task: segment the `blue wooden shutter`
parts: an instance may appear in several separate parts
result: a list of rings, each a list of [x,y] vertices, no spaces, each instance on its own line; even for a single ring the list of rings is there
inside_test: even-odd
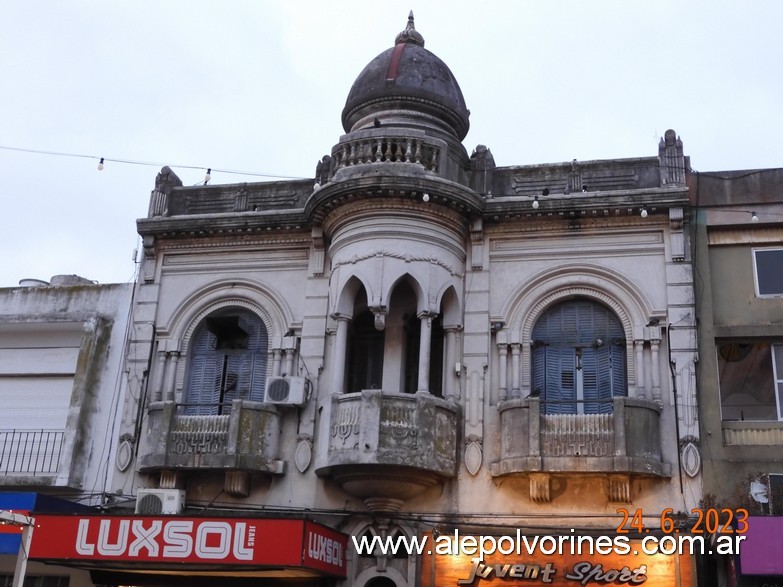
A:
[[[242,360],[245,353],[239,352],[234,352],[225,354],[225,373],[224,377],[222,398],[223,408],[222,412],[226,414],[230,412],[232,400],[239,399],[239,394]],[[221,398],[217,398],[218,402]]]
[[[626,348],[619,342],[609,347],[612,379],[611,393],[612,397],[618,397],[627,395],[626,355]]]
[[[576,389],[575,354],[573,349],[565,348],[545,347],[545,360],[546,382],[542,398],[545,403],[545,412],[555,414],[576,412]]]
[[[531,392],[535,395],[537,395],[543,399],[546,387],[546,348],[543,343],[533,345],[532,352],[532,379]]]
[[[252,354],[249,359],[251,363],[249,387],[249,399],[260,402],[264,400],[265,386],[268,363],[268,332],[265,325],[261,319],[257,319],[253,335],[253,341],[251,346]]]
[[[597,349],[590,347],[582,348],[582,359],[583,399],[585,400],[583,406],[583,412],[587,414],[603,413],[601,399],[603,399],[602,392],[603,375],[604,375],[602,363],[602,348]]]
[[[216,337],[203,326],[197,333],[192,343],[192,348],[187,385],[184,395],[186,405],[185,414],[207,415],[217,413],[215,397],[219,397],[222,368],[222,357],[218,356],[214,349]]]

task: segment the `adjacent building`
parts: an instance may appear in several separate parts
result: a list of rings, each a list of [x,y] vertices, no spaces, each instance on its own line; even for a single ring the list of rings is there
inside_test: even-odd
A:
[[[695,281],[699,314],[699,403],[701,418],[705,506],[725,508],[744,508],[753,516],[749,523],[748,542],[739,559],[722,557],[714,559],[715,582],[737,576],[737,586],[783,583],[783,565],[779,562],[783,545],[778,538],[783,528],[783,425],[783,227],[783,169],[763,169],[692,174],[690,184],[695,214],[693,249],[696,273]]]
[[[20,287],[0,289],[0,394],[3,398],[0,413],[0,510],[25,515],[35,512],[71,512],[88,510],[86,506],[104,504],[108,481],[115,471],[116,456],[124,454],[114,434],[125,403],[126,380],[123,374],[127,333],[133,288],[132,284],[101,285],[73,275],[59,275],[48,282],[30,279],[22,280]],[[28,580],[43,587],[91,585],[87,573],[30,562],[27,571]],[[0,525],[0,581],[9,584],[17,562],[23,526]]]

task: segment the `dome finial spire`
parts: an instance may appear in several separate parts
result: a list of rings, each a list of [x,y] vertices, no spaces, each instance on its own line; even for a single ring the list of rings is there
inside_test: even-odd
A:
[[[419,46],[424,47],[424,37],[415,29],[413,12],[412,9],[409,13],[408,20],[406,27],[403,31],[398,34],[395,40],[395,44],[406,43],[411,43]]]

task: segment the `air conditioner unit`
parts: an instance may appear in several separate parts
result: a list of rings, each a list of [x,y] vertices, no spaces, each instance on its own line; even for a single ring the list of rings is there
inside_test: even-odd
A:
[[[306,383],[305,377],[270,377],[266,383],[265,402],[273,404],[284,405],[303,405],[307,399],[305,391]]]
[[[145,515],[174,514],[179,514],[183,510],[185,503],[185,491],[177,489],[139,489],[136,502],[135,513]]]

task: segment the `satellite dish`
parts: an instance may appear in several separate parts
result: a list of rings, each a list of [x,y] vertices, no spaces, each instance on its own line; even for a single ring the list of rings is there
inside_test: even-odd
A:
[[[768,489],[766,484],[755,481],[750,481],[750,497],[758,503],[764,504],[769,503],[768,494]]]

